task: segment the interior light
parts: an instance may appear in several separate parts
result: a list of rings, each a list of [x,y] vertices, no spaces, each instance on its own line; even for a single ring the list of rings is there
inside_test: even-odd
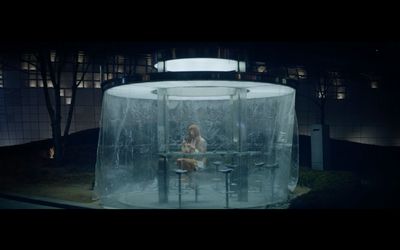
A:
[[[230,60],[231,59],[209,58],[186,58],[184,59],[176,59],[158,62],[155,66],[159,72],[179,72],[202,71],[210,71],[227,72],[231,71],[240,72],[246,72],[246,63],[242,61]]]

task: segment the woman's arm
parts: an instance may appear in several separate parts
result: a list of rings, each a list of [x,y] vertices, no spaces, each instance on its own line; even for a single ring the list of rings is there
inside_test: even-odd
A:
[[[188,145],[186,141],[187,140],[183,140],[182,144],[181,145],[181,151],[185,153],[189,152],[188,151]]]
[[[203,153],[207,151],[207,144],[206,142],[203,138],[199,141],[198,146],[198,151]]]

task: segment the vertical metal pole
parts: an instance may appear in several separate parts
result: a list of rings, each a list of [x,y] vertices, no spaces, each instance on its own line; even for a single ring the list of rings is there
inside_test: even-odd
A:
[[[100,76],[100,84],[102,84],[104,80],[103,76],[102,65],[99,66]]]
[[[198,186],[196,183],[195,186],[196,184],[195,189],[195,202],[198,202]]]
[[[270,174],[271,172],[271,199],[273,203],[274,201],[274,190],[275,174],[275,165],[273,169],[272,167]]]
[[[178,173],[179,177],[178,180],[179,178],[178,184],[179,182],[178,189],[179,194],[178,192],[179,200],[179,208],[181,208],[181,175],[183,175],[179,173],[179,175]]]
[[[226,193],[226,208],[229,208],[229,187],[228,178],[229,172],[227,172],[225,173],[225,177]]]
[[[247,155],[243,155],[242,153],[247,151],[246,142],[246,127],[247,125],[246,116],[247,102],[246,104],[247,96],[247,88],[241,88],[237,90],[237,93],[233,100],[234,102],[235,113],[237,113],[235,118],[236,126],[234,136],[234,142],[236,145],[237,150],[239,154],[238,176],[239,180],[238,187],[238,201],[248,201],[248,168]]]
[[[157,175],[158,179],[158,184],[159,202],[162,203],[167,203],[168,201],[168,187],[167,182],[168,184],[167,167],[167,160],[166,156],[159,156],[159,162]]]
[[[168,152],[167,131],[166,120],[167,122],[167,115],[166,113],[167,109],[166,104],[167,106],[167,97],[165,89],[159,88],[157,91],[158,96],[157,105],[158,112],[157,119],[157,130],[158,146],[158,150],[159,154],[165,154],[159,162],[159,203],[168,203],[168,193],[169,189],[168,184],[167,157],[166,153]]]

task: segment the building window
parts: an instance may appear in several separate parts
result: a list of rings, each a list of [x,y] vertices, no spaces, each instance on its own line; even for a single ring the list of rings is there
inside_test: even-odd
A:
[[[342,100],[346,98],[346,88],[342,86],[340,87],[336,87],[336,99],[338,100]]]
[[[154,70],[152,63],[151,55],[146,54],[136,55],[137,56],[128,57],[121,55],[115,55],[108,58],[106,65],[104,65],[103,80],[109,80],[113,78],[119,78],[123,77],[128,76],[135,73],[138,74],[146,74]],[[100,88],[101,83],[100,82],[99,76],[97,76],[93,83],[93,88]]]
[[[117,73],[124,73],[124,66],[122,65],[117,65],[116,69]]]
[[[343,79],[337,78],[333,78],[332,81],[332,85],[335,86],[340,86],[344,85]]]
[[[346,98],[346,92],[345,81],[341,76],[339,72],[330,72],[332,73],[330,77],[331,77],[332,81],[332,90],[331,92],[335,100],[342,100]]]
[[[70,89],[60,89],[60,95],[64,101],[65,106],[66,105],[70,105],[72,100],[72,90]]]
[[[117,55],[116,57],[115,55],[115,62],[113,69],[113,73],[116,73],[116,77],[122,77],[124,74],[126,70],[128,59],[121,55]]]
[[[21,62],[21,69],[24,70],[29,70],[29,66],[27,65],[29,65],[28,62]]]
[[[379,86],[379,84],[377,80],[372,80],[370,83],[370,87],[373,89],[377,89]]]
[[[66,97],[65,99],[65,103],[66,105],[70,105],[71,103],[72,98],[70,97]]]
[[[37,80],[36,80],[32,79],[34,80],[29,80],[29,87],[32,88],[36,88],[37,86]]]
[[[250,64],[250,71],[252,72],[263,73],[267,73],[266,63],[264,62],[260,62],[258,61],[253,64]]]
[[[79,51],[78,53],[77,60],[78,68],[78,72],[76,76],[76,80],[77,80],[76,84],[79,84],[77,88],[92,88],[93,86],[93,74],[92,65],[89,65],[89,59],[87,55],[86,55],[84,51]]]
[[[130,57],[127,57],[123,55],[115,55],[109,58],[107,64],[105,65],[103,75],[98,71],[94,65],[88,65],[89,61],[88,55],[83,51],[78,51],[75,63],[78,63],[77,83],[80,82],[77,88],[101,88],[101,80],[111,80],[109,79],[124,77],[128,75],[136,73],[139,74],[146,74],[153,71],[153,67],[151,57],[151,55],[146,54],[142,54]],[[37,59],[34,54],[25,54],[21,56],[21,69],[26,72],[25,86],[29,88],[39,88],[44,87],[43,81],[40,72],[36,67]],[[56,51],[50,51],[50,61],[56,63],[58,60]],[[48,72],[47,79],[48,86],[50,89],[53,85],[50,78],[50,74]],[[70,75],[70,72],[66,73]]]
[[[345,99],[345,93],[339,92],[338,92],[336,96],[336,99],[339,100]]]
[[[100,73],[93,73],[94,87],[95,88],[101,88],[101,78],[100,80],[101,76]]]
[[[307,73],[304,68],[298,68],[297,71],[299,79],[306,79],[307,77]]]
[[[35,55],[33,54],[23,54],[21,58],[21,69],[26,72],[25,85],[26,87],[33,88],[43,88],[44,84],[40,71],[38,71],[36,66],[37,64],[37,59]],[[47,72],[47,85],[49,88],[53,88],[53,84],[51,80],[50,79],[50,74],[51,73]],[[57,60],[55,51],[51,51],[50,54],[50,59],[53,63]]]
[[[320,85],[318,86],[317,87],[317,92],[316,94],[317,98],[321,99],[322,98],[326,98],[326,91],[327,93],[325,85]]]
[[[306,70],[302,67],[296,67],[294,68],[287,68],[287,75],[289,79],[300,80],[307,79],[307,74]]]
[[[122,64],[122,66],[125,62],[125,57],[121,55],[117,55],[116,57],[115,55],[115,63],[118,64]]]
[[[85,63],[86,61],[87,63],[87,57],[83,51],[79,51],[78,53],[77,62],[81,64]]]
[[[90,80],[84,80],[83,85],[84,88],[93,88],[93,82]]]
[[[41,75],[37,72],[30,72],[28,76],[27,82],[27,86],[30,88],[43,88],[44,86],[44,82],[42,79]],[[51,80],[50,81],[50,77],[48,74],[47,79],[47,84],[48,88],[53,88],[53,84]]]
[[[266,66],[264,65],[259,65],[257,68],[257,72],[260,73],[265,73],[266,71]]]
[[[370,88],[373,89],[377,89],[381,87],[380,84],[381,86],[382,81],[382,77],[373,72],[369,72],[371,73],[365,73],[361,74],[365,77],[366,77],[366,80],[369,85]]]
[[[93,88],[93,81],[94,83],[93,76],[93,72],[89,70],[85,73],[81,72],[77,73],[77,85],[79,82],[78,88]]]
[[[41,77],[39,77],[37,81],[37,86],[41,88],[45,87],[44,86],[44,83]],[[53,84],[51,80],[47,79],[47,84],[48,88],[53,88]]]
[[[101,88],[101,83],[99,82],[95,82],[94,84],[94,88]]]
[[[108,73],[104,73],[103,76],[104,80],[109,80],[113,78],[113,74],[111,73],[106,74]]]
[[[37,60],[35,55],[33,54],[23,54],[21,60],[21,69],[24,70],[32,71],[36,71],[36,66]]]
[[[56,62],[56,51],[51,51],[50,54],[50,61],[52,62]]]
[[[323,98],[328,98],[336,100],[343,100],[347,98],[347,94],[345,81],[340,75],[338,72],[328,72],[328,74],[324,77],[322,77],[320,83],[316,87],[316,97],[320,99]]]

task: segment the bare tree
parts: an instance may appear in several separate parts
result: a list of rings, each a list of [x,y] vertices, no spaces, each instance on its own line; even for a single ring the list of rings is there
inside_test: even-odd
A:
[[[83,60],[79,57],[82,56],[81,52],[78,46],[65,44],[62,46],[51,46],[47,44],[39,44],[39,47],[35,47],[28,49],[34,60],[22,59],[22,62],[34,68],[40,74],[43,85],[43,90],[46,108],[50,119],[54,149],[54,157],[58,166],[63,165],[64,145],[68,137],[75,108],[76,98],[78,88],[84,83],[85,77],[91,66],[96,65],[103,65],[101,72],[108,75],[116,73],[115,64],[115,55],[102,47],[86,48],[84,57],[88,60]],[[61,106],[62,102],[62,98],[60,94],[63,89],[67,89],[71,90],[71,100],[66,117],[62,117],[62,111]],[[128,71],[123,73],[127,76],[135,73],[136,57],[129,58],[129,66]],[[26,71],[19,66],[10,64],[9,67],[26,73]],[[71,82],[64,82],[66,73],[73,77]],[[65,121],[65,127],[62,129],[62,121]],[[19,51],[23,53],[28,51]],[[1,61],[6,65],[8,63]]]
[[[74,109],[75,105],[76,95],[78,87],[82,84],[86,74],[91,64],[90,57],[86,63],[86,65],[82,63],[81,65],[79,58],[81,55],[79,51],[75,51],[75,52],[72,57],[73,61],[72,66],[72,78],[71,91],[72,89],[71,102],[69,108],[68,114],[64,131],[64,137],[68,136],[71,123]],[[79,68],[82,67],[83,71],[79,79],[78,80],[78,76]]]
[[[313,92],[311,96],[307,95],[304,95],[300,93],[296,93],[296,95],[303,97],[315,104],[318,107],[320,115],[319,122],[322,125],[326,125],[326,111],[327,101],[331,98],[331,94],[338,76],[337,72],[327,72],[321,71],[319,72],[313,72],[313,74],[309,75],[307,82],[312,85]]]
[[[43,83],[43,88],[47,110],[49,115],[51,124],[52,132],[52,136],[54,144],[54,156],[57,165],[61,165],[63,157],[63,151],[61,131],[61,101],[60,94],[61,76],[65,62],[65,54],[63,53],[59,56],[58,60],[54,59],[54,62],[58,62],[53,64],[50,51],[46,49],[42,49],[36,54],[37,58],[37,68],[40,72]],[[52,104],[49,92],[49,80],[51,80],[54,90],[54,99],[55,105]],[[47,78],[49,73],[50,79]]]
[[[327,100],[329,96],[330,91],[333,85],[334,81],[331,74],[328,72],[319,77],[316,81],[314,85],[314,93],[316,93],[315,97],[316,97],[317,101],[315,102],[319,108],[320,112],[320,124],[325,126],[326,122],[326,117],[325,113]]]
[[[78,60],[79,54],[79,50],[72,50],[60,49],[55,51],[54,55],[50,49],[46,48],[45,49],[41,49],[35,54],[37,62],[35,66],[40,73],[43,83],[43,88],[46,106],[50,119],[52,131],[52,136],[54,147],[54,157],[58,166],[62,165],[64,152],[64,139],[68,136],[73,115],[77,91],[77,89],[82,83],[91,63],[87,62],[85,65]],[[66,123],[63,134],[61,126],[62,119],[61,102],[61,97],[60,93],[63,79],[62,75],[66,73],[65,69],[68,59],[72,54],[72,61],[70,62],[72,65],[72,82],[70,83],[71,95],[71,102],[69,106],[68,115],[66,118]],[[52,101],[49,90],[49,85],[50,81],[52,85],[54,93],[54,104]],[[82,69],[82,73],[78,80],[79,69]]]

